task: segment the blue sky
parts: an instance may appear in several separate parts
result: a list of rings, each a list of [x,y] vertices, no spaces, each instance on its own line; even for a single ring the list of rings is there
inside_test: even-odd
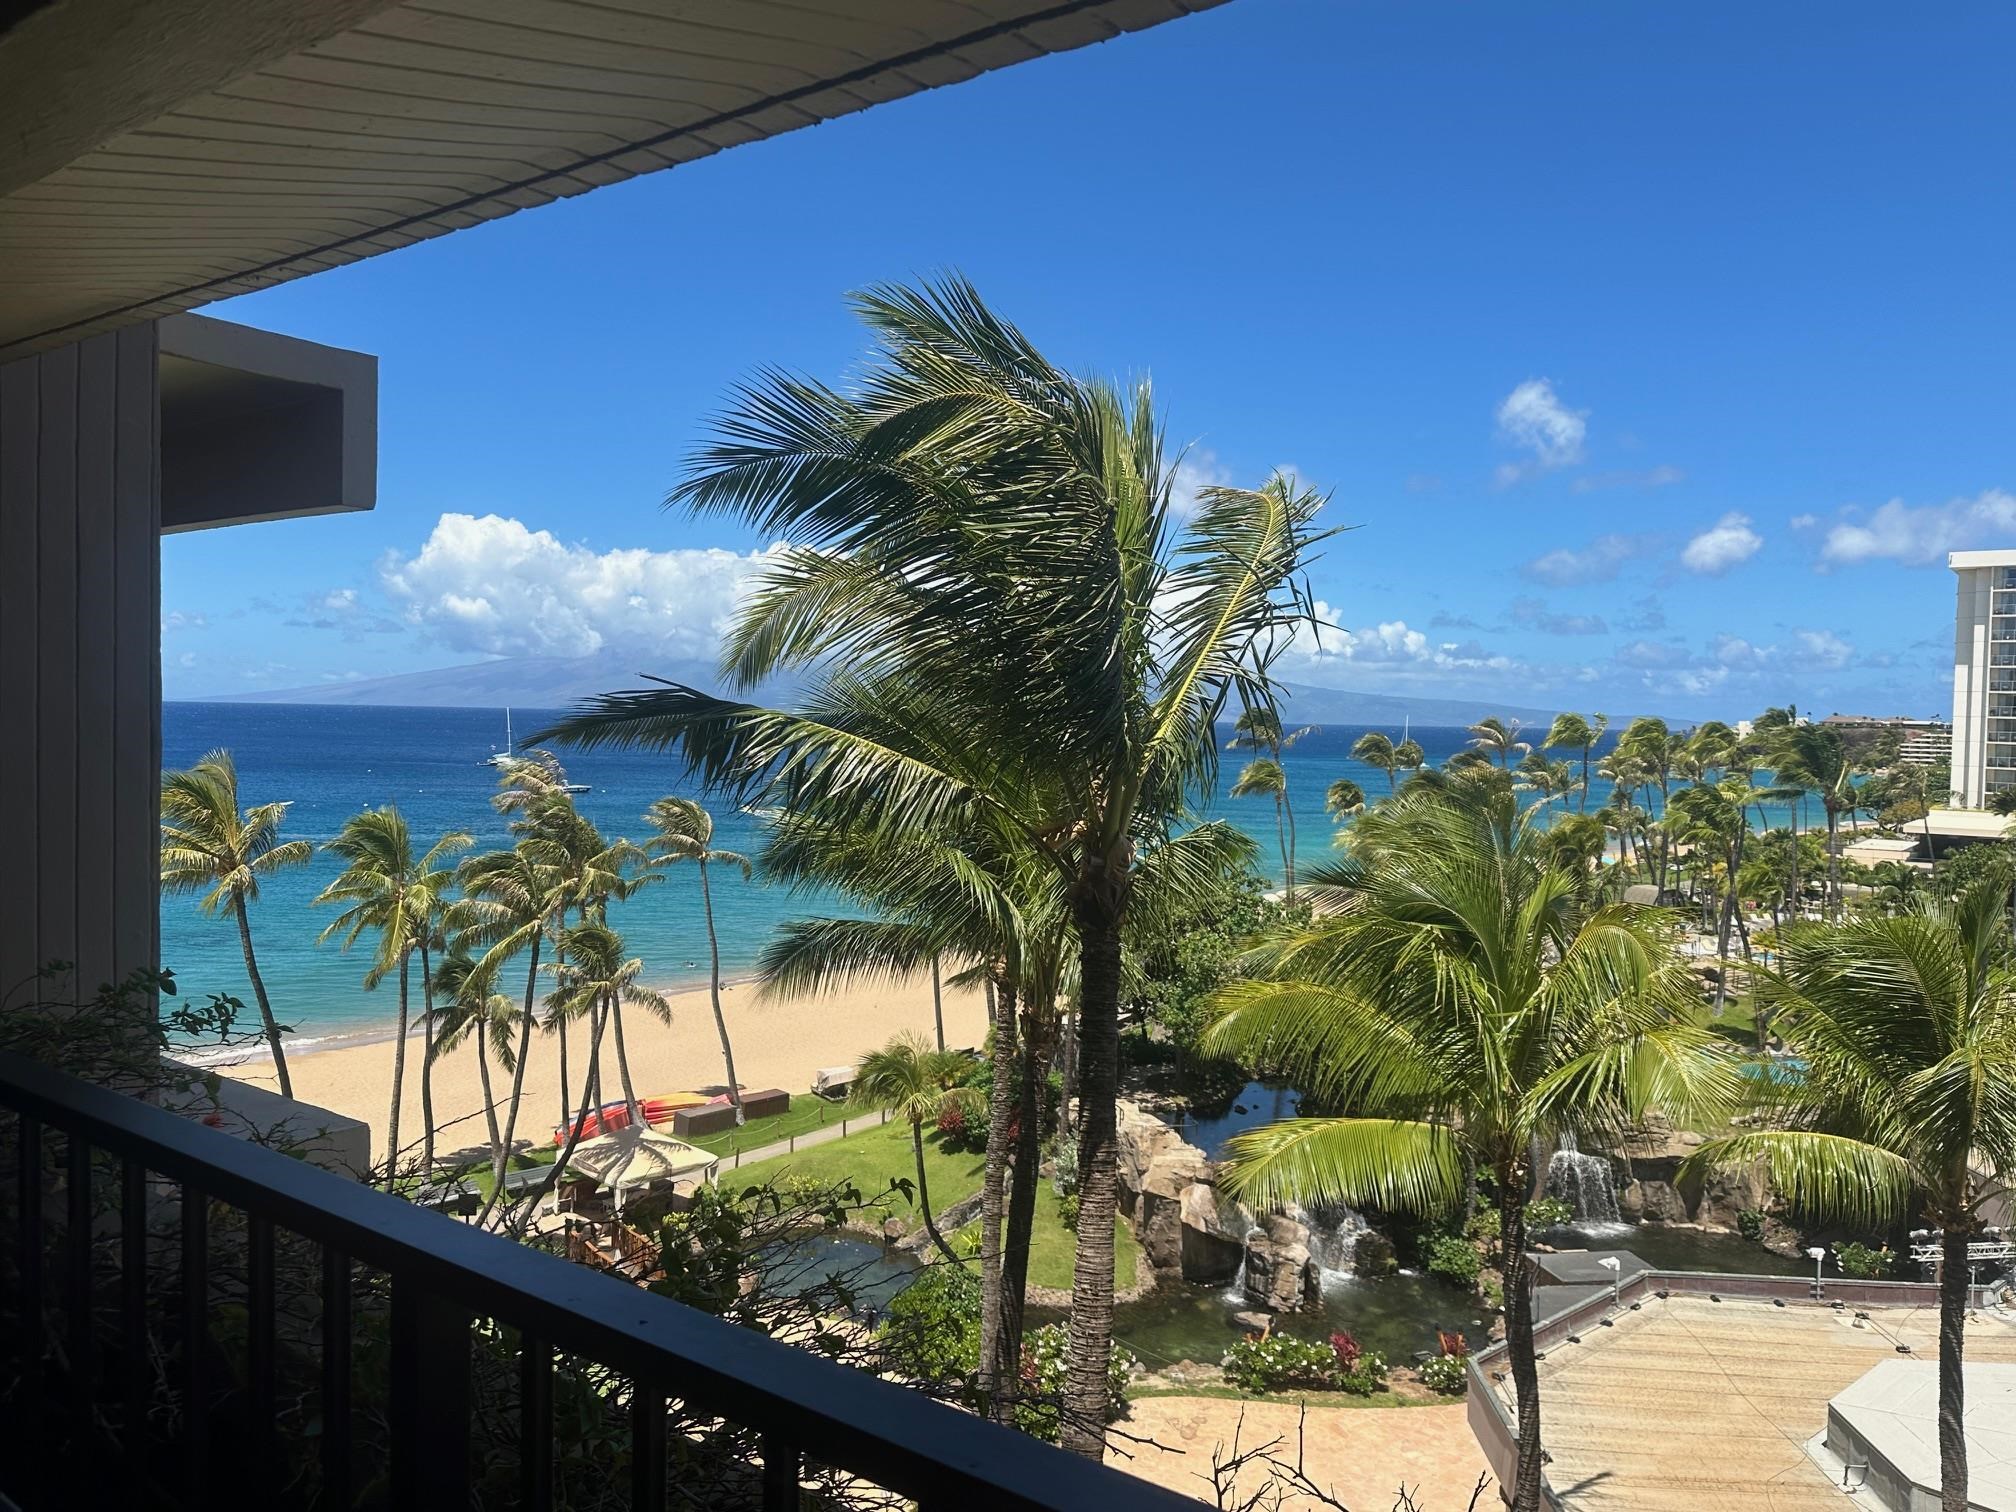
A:
[[[1237,0],[1206,15],[922,96],[221,305],[210,312],[381,356],[381,484],[374,514],[182,535],[164,542],[164,684],[170,698],[296,686],[523,654],[705,655],[760,542],[726,522],[665,514],[656,505],[732,382],[767,363],[839,379],[863,352],[843,296],[863,284],[957,267],[1059,360],[1082,369],[1153,375],[1174,439],[1191,445],[1185,481],[1257,482],[1279,464],[1332,492],[1331,520],[1361,527],[1333,542],[1313,581],[1337,631],[1304,650],[1290,674],[1333,686],[1637,712],[1737,716],[1788,698],[1811,710],[1935,713],[1950,704],[1951,548],[2016,543],[2009,172],[2006,60],[2016,49],[2016,10],[1992,6],[1452,4],[1431,0]]]

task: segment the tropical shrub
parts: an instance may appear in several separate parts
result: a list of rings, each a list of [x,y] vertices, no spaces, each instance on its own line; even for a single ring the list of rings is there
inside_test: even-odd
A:
[[[888,1369],[921,1382],[939,1384],[967,1377],[977,1369],[979,1358],[981,1298],[979,1281],[970,1267],[948,1263],[932,1265],[891,1300],[878,1335]]]
[[[1424,1267],[1430,1275],[1450,1285],[1465,1289],[1475,1288],[1481,1271],[1481,1258],[1475,1245],[1463,1236],[1443,1233],[1430,1236],[1424,1243]]]
[[[1853,1241],[1835,1246],[1835,1255],[1841,1274],[1856,1279],[1887,1279],[1895,1274],[1897,1256],[1888,1246],[1872,1247]]]
[[[1230,1381],[1241,1390],[1257,1395],[1297,1387],[1308,1389],[1331,1389],[1337,1386],[1341,1374],[1338,1354],[1329,1343],[1305,1340],[1286,1334],[1247,1334],[1230,1348],[1220,1362]],[[1361,1365],[1365,1357],[1359,1354],[1353,1362]]]
[[[1060,1198],[1060,1213],[1063,1224],[1069,1230],[1075,1232],[1078,1224],[1079,1204],[1079,1194],[1074,1191]]]
[[[1058,1437],[1059,1417],[1058,1404],[1065,1390],[1069,1333],[1067,1324],[1053,1323],[1032,1331],[1024,1341],[1021,1374],[1021,1394],[1015,1408],[1015,1422],[1027,1433],[1054,1443]],[[1124,1413],[1125,1388],[1138,1362],[1133,1354],[1117,1342],[1110,1346],[1105,1421],[1114,1422]]]
[[[1439,1354],[1421,1363],[1416,1373],[1423,1385],[1436,1392],[1445,1395],[1463,1395],[1467,1388],[1467,1357],[1456,1354]]]
[[[1471,1217],[1464,1230],[1465,1235],[1474,1241],[1489,1241],[1494,1248],[1502,1232],[1502,1214],[1494,1207],[1480,1210]],[[1528,1211],[1530,1224],[1533,1207],[1529,1204]]]
[[[1071,1196],[1077,1192],[1079,1175],[1078,1148],[1074,1140],[1060,1137],[1055,1143],[1053,1154],[1053,1187],[1060,1196]]]
[[[979,1129],[976,1143],[975,1121],[969,1118],[966,1108],[959,1101],[948,1099],[941,1108],[937,1118],[936,1126],[942,1147],[953,1154],[985,1148],[985,1129]]]
[[[1528,1231],[1564,1226],[1573,1221],[1574,1211],[1570,1202],[1554,1197],[1541,1197],[1528,1203],[1525,1210]]]
[[[1341,1372],[1348,1373],[1356,1367],[1364,1352],[1354,1335],[1345,1330],[1331,1334],[1329,1342],[1338,1368]]]
[[[1737,1214],[1737,1226],[1739,1233],[1744,1239],[1754,1242],[1761,1242],[1764,1216],[1761,1211],[1745,1209]]]

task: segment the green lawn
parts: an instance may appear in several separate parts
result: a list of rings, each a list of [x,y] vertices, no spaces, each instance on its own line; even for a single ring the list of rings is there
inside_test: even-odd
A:
[[[792,1106],[785,1113],[750,1120],[740,1128],[731,1128],[716,1134],[690,1138],[688,1142],[719,1155],[732,1157],[736,1151],[758,1148],[849,1119],[858,1119],[864,1116],[859,1112],[814,1096],[808,1092],[794,1095]],[[872,1119],[880,1115],[864,1115]]]
[[[880,1198],[889,1215],[915,1222],[915,1204],[889,1188],[897,1178],[915,1182],[915,1163],[908,1126],[893,1122],[805,1150],[722,1172],[719,1180],[731,1190],[762,1184],[788,1173],[824,1184],[853,1183],[867,1202]],[[1070,1287],[1075,1236],[1063,1225],[1057,1193],[1047,1181],[1039,1185],[1030,1261],[1031,1284],[1061,1290]],[[947,1153],[932,1132],[926,1138],[925,1169],[933,1211],[938,1212],[979,1190],[985,1161],[979,1153]],[[1124,1222],[1116,1225],[1116,1284],[1132,1285],[1139,1248]]]

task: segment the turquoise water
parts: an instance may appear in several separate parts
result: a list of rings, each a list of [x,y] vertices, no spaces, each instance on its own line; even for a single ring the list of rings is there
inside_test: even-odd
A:
[[[164,707],[164,762],[184,767],[213,747],[230,748],[237,760],[244,803],[291,801],[283,835],[321,844],[365,807],[396,803],[422,845],[451,830],[469,831],[481,848],[507,844],[505,822],[488,806],[497,773],[483,761],[504,739],[504,710],[170,703]],[[310,864],[273,876],[252,911],[261,967],[280,1018],[297,1029],[293,1042],[381,1030],[395,1012],[388,988],[362,990],[363,959],[315,942],[332,911],[310,907],[312,898],[341,868],[320,850]],[[607,835],[643,838],[645,806],[670,792],[701,797],[716,814],[717,847],[752,854],[761,846],[760,822],[683,784],[668,756],[607,750],[568,755],[569,776],[589,786],[578,805]],[[678,870],[612,912],[652,984],[673,989],[703,983],[707,950],[694,872]],[[1328,855],[1333,827],[1322,810],[1330,782],[1349,775],[1375,797],[1386,789],[1386,777],[1347,756],[1364,727],[1331,727],[1306,737],[1286,754],[1291,802],[1299,820],[1298,860],[1305,868]],[[730,869],[713,872],[724,972],[731,977],[747,975],[777,924],[797,915],[848,911],[839,900],[745,881]],[[217,991],[251,999],[234,928],[226,920],[201,917],[191,899],[162,902],[163,959],[188,997]],[[1272,803],[1219,796],[1206,810],[1242,826],[1261,844],[1260,869],[1280,880]],[[1467,733],[1458,728],[1414,728],[1432,763],[1464,747]],[[536,729],[556,712],[517,708],[513,724],[521,735]],[[1244,755],[1226,751],[1221,783],[1229,785]],[[1608,787],[1595,780],[1590,807],[1603,803]],[[1782,808],[1769,821],[1787,822]]]

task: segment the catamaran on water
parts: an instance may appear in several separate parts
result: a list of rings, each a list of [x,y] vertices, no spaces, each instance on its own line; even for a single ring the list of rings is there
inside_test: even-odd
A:
[[[506,722],[506,743],[501,750],[495,749],[481,764],[501,769],[507,768],[524,758],[515,750],[515,739],[512,728],[511,711],[508,705],[505,710]],[[568,782],[564,786],[569,793],[585,793],[592,790],[588,784]]]

